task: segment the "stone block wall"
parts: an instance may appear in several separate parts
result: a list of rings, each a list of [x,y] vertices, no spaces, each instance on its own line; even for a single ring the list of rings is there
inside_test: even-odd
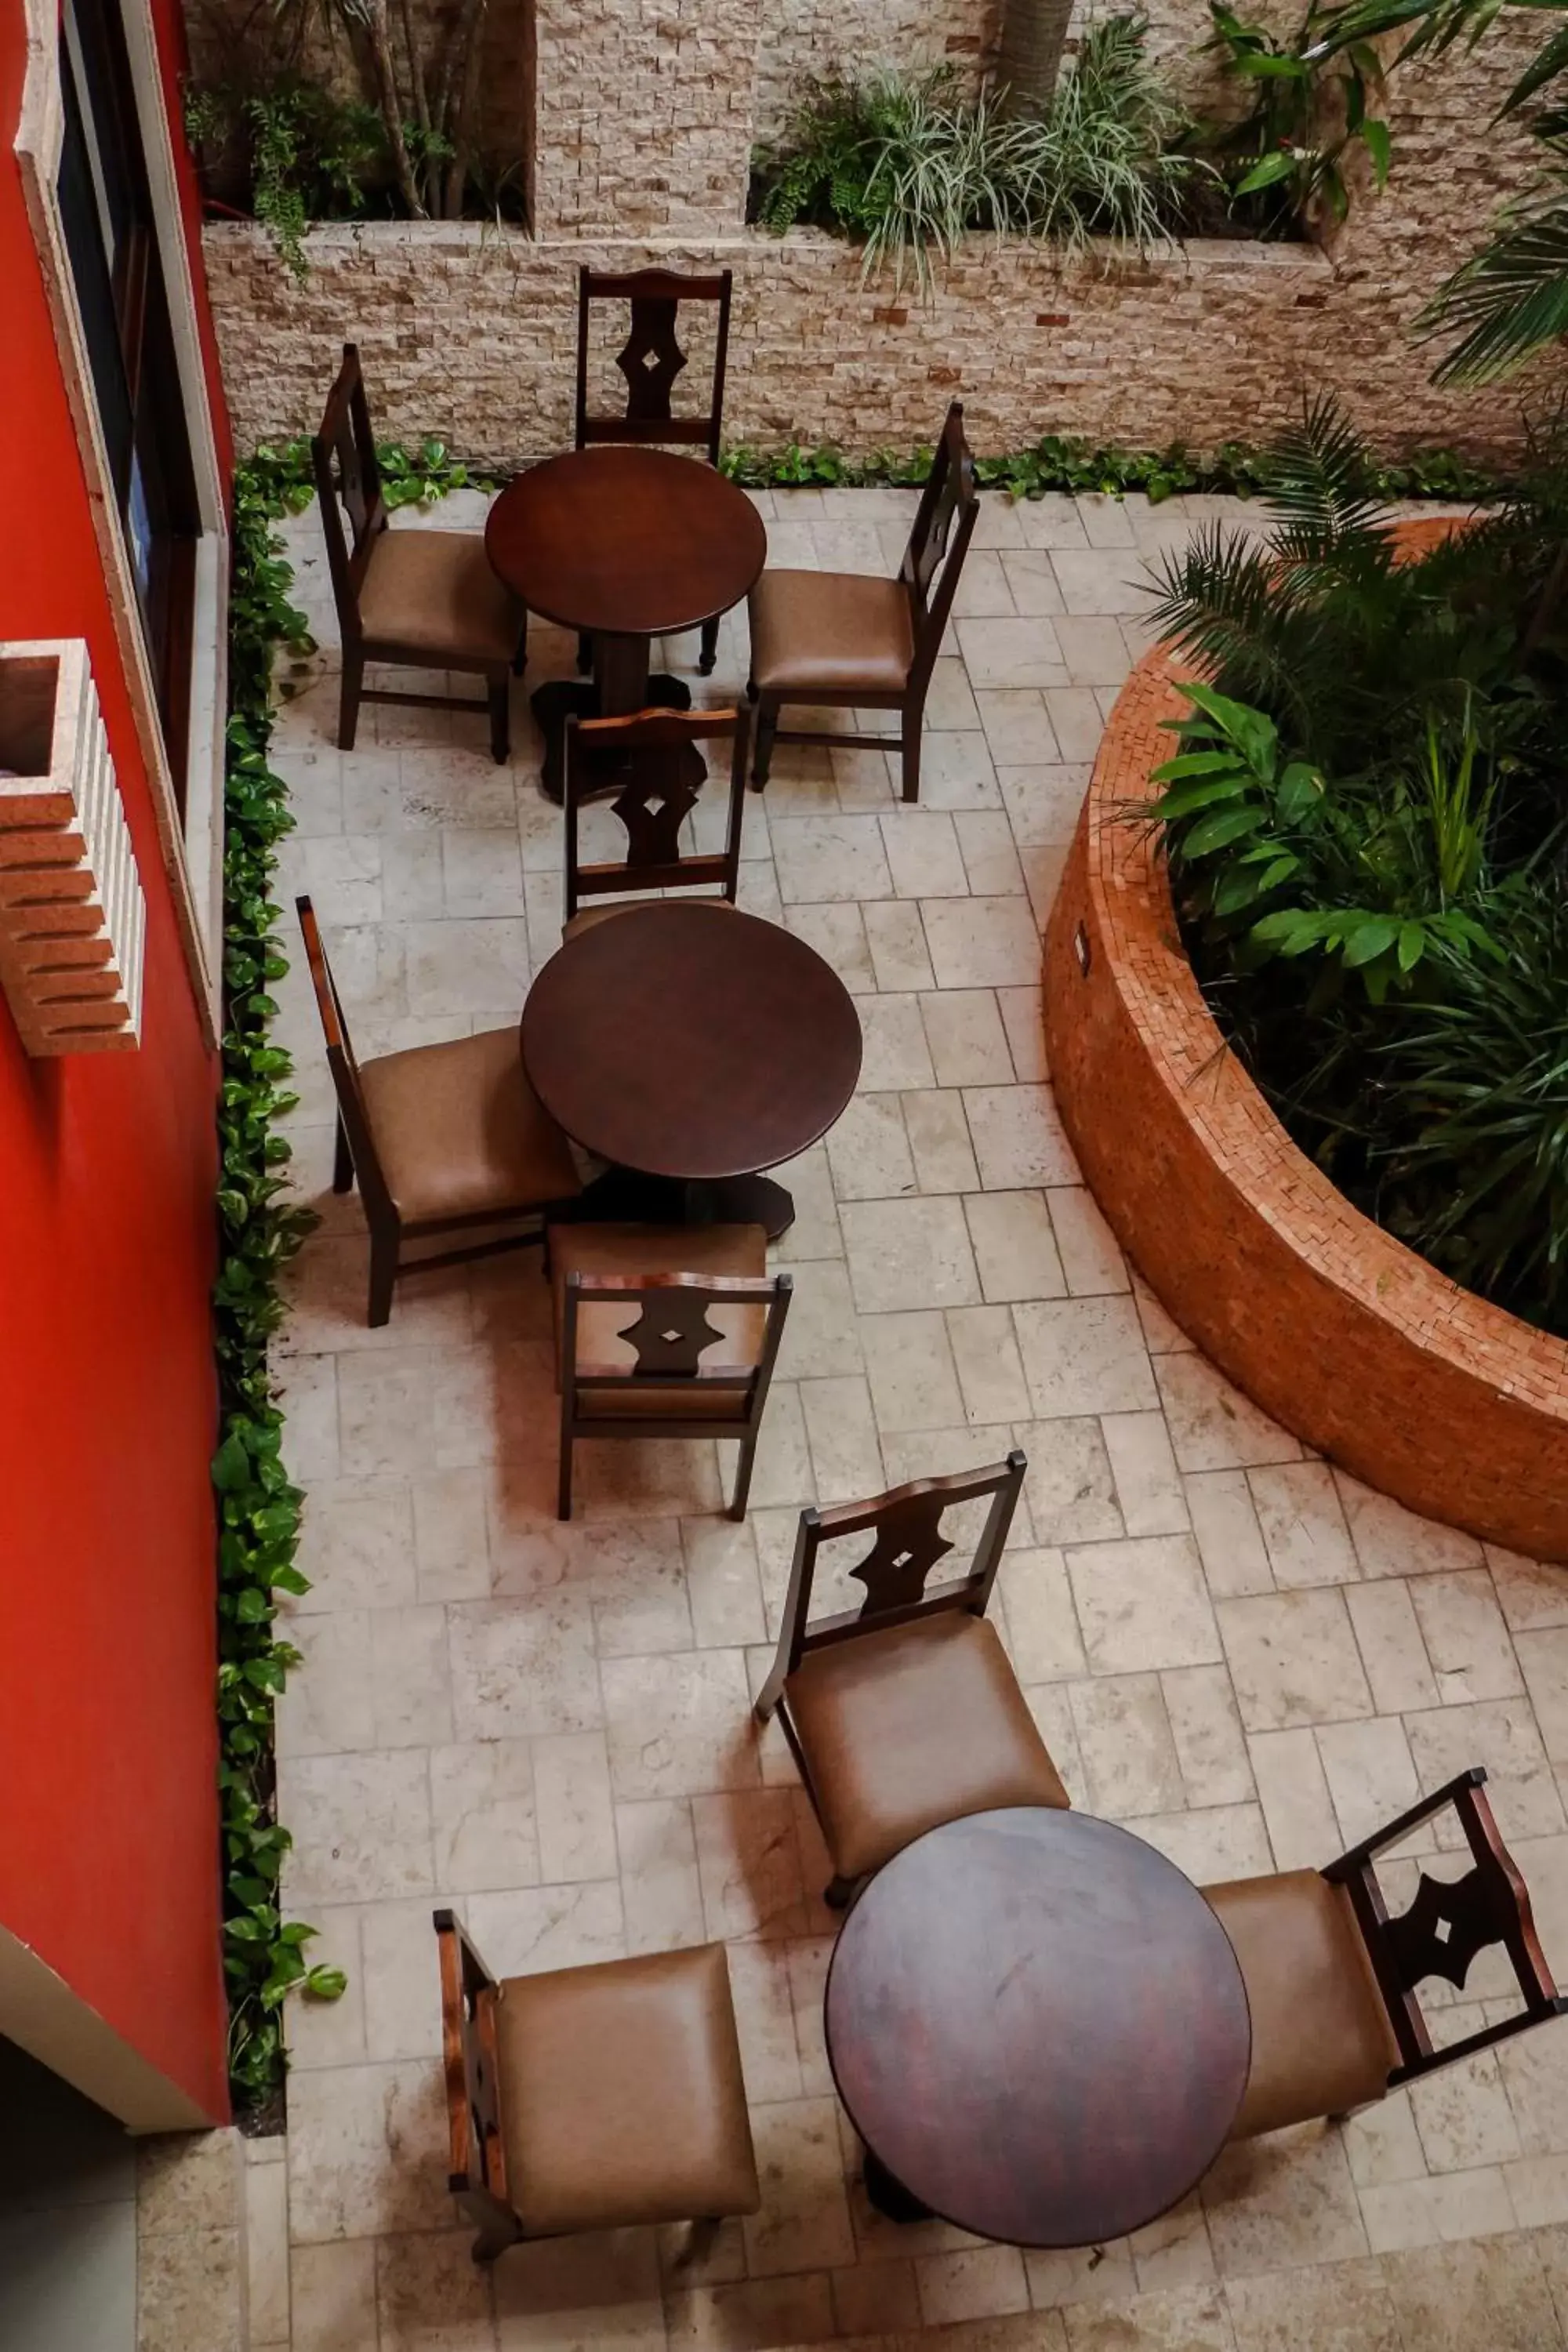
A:
[[[852,454],[930,441],[951,398],[963,397],[975,447],[999,453],[1058,432],[1149,447],[1178,439],[1203,452],[1231,437],[1256,440],[1298,414],[1303,391],[1331,388],[1380,447],[1392,452],[1439,442],[1500,461],[1519,447],[1521,387],[1464,394],[1436,390],[1403,331],[1415,297],[1393,298],[1373,267],[1342,274],[1317,247],[1210,241],[1138,263],[1094,256],[1059,274],[1039,248],[973,238],[938,284],[931,305],[861,280],[858,257],[840,241],[805,233],[643,244],[563,238],[540,242],[494,226],[391,224],[321,228],[306,240],[310,278],[297,289],[252,227],[216,224],[205,232],[206,265],[238,446],[312,428],[345,336],[361,343],[378,431],[396,438],[437,432],[466,455],[505,467],[571,444],[577,267],[734,268],[736,282],[726,415],[726,438],[768,446],[831,441]]]
[[[1479,394],[1437,390],[1409,329],[1438,282],[1476,245],[1498,201],[1527,184],[1535,160],[1521,131],[1491,128],[1497,107],[1533,43],[1531,28],[1494,27],[1476,51],[1399,73],[1390,95],[1396,161],[1386,193],[1359,187],[1347,225],[1322,247],[1206,240],[1141,261],[1096,253],[1068,265],[1039,247],[971,238],[925,301],[882,280],[865,284],[855,249],[813,232],[776,241],[742,227],[749,156],[801,69],[953,57],[976,76],[994,47],[1001,0],[777,0],[765,17],[745,0],[491,0],[490,28],[510,27],[532,97],[532,235],[494,226],[378,223],[322,228],[310,237],[310,283],[296,289],[253,228],[225,224],[206,232],[214,304],[240,446],[312,423],[345,333],[363,346],[383,430],[405,436],[437,430],[467,454],[505,466],[562,446],[570,436],[576,268],[585,259],[625,269],[655,263],[737,274],[727,437],[771,446],[832,439],[850,453],[930,439],[949,397],[963,394],[977,446],[995,452],[1061,432],[1147,446],[1177,438],[1202,451],[1231,437],[1258,440],[1299,409],[1303,391],[1332,389],[1378,446],[1392,452],[1446,441],[1478,458],[1505,459],[1521,447],[1522,401],[1551,391],[1557,368]],[[1184,76],[1203,77],[1204,0],[1152,0],[1151,43]]]
[[[743,220],[754,121],[759,19],[752,0],[534,0],[535,106],[531,219],[541,237],[597,229],[632,237],[719,233],[738,228]]]
[[[759,40],[756,84],[757,137],[764,140],[776,136],[790,110],[792,98],[801,79],[892,64],[909,72],[944,63],[955,68],[964,86],[973,89],[994,59],[1000,30],[1002,0],[784,0],[769,12]]]

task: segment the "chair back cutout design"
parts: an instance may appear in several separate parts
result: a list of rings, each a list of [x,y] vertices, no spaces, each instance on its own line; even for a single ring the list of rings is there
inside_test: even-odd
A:
[[[669,1406],[663,1421],[681,1423],[682,1391],[689,1400],[731,1394],[734,1412],[723,1417],[739,1423],[757,1416],[767,1391],[793,1287],[789,1275],[756,1277],[673,1273],[598,1277],[574,1270],[565,1276],[562,1345],[563,1383],[575,1421],[594,1420],[597,1412],[615,1414],[616,1400],[651,1390]],[[633,1353],[630,1364],[580,1360],[580,1319],[584,1307],[623,1307],[630,1318],[614,1335]],[[709,1320],[710,1310],[725,1307],[763,1314],[760,1339],[754,1349],[739,1345],[733,1336]],[[747,1360],[707,1360],[710,1350],[721,1344]],[[638,1420],[644,1433],[658,1433],[657,1421]]]
[[[582,898],[718,885],[731,904],[737,895],[751,716],[747,709],[682,712],[655,709],[621,718],[568,720],[564,758],[565,911],[569,921]],[[686,819],[698,803],[700,781],[692,781],[694,746],[709,740],[730,741],[731,753],[725,846],[722,852],[682,856],[679,835]],[[582,865],[579,853],[580,811],[585,776],[594,789],[610,763],[621,784],[609,806],[626,829],[626,849],[624,862]]]
[[[1027,1461],[1016,1448],[999,1464],[971,1473],[911,1482],[871,1500],[802,1512],[784,1618],[778,1663],[792,1675],[806,1652],[949,1609],[984,1615],[1019,1496]],[[817,1556],[823,1543],[874,1530],[872,1549],[847,1573],[866,1588],[861,1607],[811,1622],[809,1612]],[[932,1571],[956,1547],[942,1529],[947,1511],[989,1497],[989,1507],[966,1573],[933,1588],[929,1584]]]
[[[1389,2076],[1391,2087],[1563,2011],[1568,2000],[1558,1994],[1535,1929],[1528,1887],[1500,1837],[1484,1788],[1486,1769],[1474,1766],[1324,1869],[1321,1876],[1346,1888],[1401,2052],[1402,2063]],[[1478,1953],[1499,1943],[1506,1948],[1524,2005],[1521,2011],[1436,2051],[1415,1992],[1423,1979],[1438,1978],[1460,1989]],[[1469,1870],[1455,1881],[1435,1878],[1420,1871],[1414,1897],[1405,1912],[1391,1916],[1375,1872],[1375,1856],[1449,1806],[1457,1814],[1473,1862]]]
[[[900,577],[912,599],[915,646],[914,673],[927,678],[940,648],[979,511],[973,459],[963,431],[963,403],[953,402],[950,407],[900,566]]]
[[[580,449],[592,443],[702,446],[715,466],[720,453],[732,278],[731,270],[710,276],[687,275],[654,268],[626,274],[595,272],[584,267],[579,272],[579,297],[575,446]],[[623,301],[630,304],[628,338],[615,361],[626,386],[626,405],[621,416],[590,415],[588,407],[589,334],[592,306]],[[676,416],[672,411],[671,392],[689,360],[678,339],[678,311],[682,302],[717,305],[715,355],[709,409],[700,415]]]
[[[311,442],[312,463],[335,600],[345,643],[353,643],[361,635],[359,596],[377,537],[388,525],[358,348],[345,343],[342,366],[328,399],[319,432]],[[352,537],[345,540],[343,518],[346,513]]]

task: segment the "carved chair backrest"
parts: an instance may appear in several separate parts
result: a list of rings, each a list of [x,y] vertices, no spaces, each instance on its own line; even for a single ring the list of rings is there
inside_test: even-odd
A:
[[[596,442],[703,446],[712,465],[719,460],[726,370],[732,272],[696,277],[655,268],[626,274],[596,272],[580,269],[575,447]],[[629,302],[631,328],[615,362],[626,383],[626,405],[620,415],[590,415],[588,405],[590,314],[595,303]],[[717,305],[715,353],[709,408],[700,415],[674,415],[670,392],[688,360],[678,338],[678,313],[682,302]]]
[[[948,1609],[984,1615],[1026,1468],[1024,1453],[1015,1448],[1001,1464],[953,1476],[914,1481],[870,1500],[802,1512],[783,1624],[780,1654],[791,1674],[807,1651]],[[861,1607],[811,1622],[810,1606],[818,1554],[824,1543],[874,1531],[872,1549],[848,1574],[866,1588]],[[958,1548],[942,1527],[947,1512],[989,1497],[989,1506],[966,1572],[932,1588],[929,1580],[935,1567]]]
[[[382,1210],[395,1214],[375,1148],[358,1066],[342,1013],[341,1003],[310,897],[302,895],[295,899],[309,969],[325,1038],[328,1060],[341,1116],[367,1213]]]
[[[497,1985],[461,1922],[450,1909],[438,1909],[433,1914],[437,1940],[442,2002],[443,2055],[450,2148],[448,2188],[477,2228],[501,2238],[518,2235],[519,2223],[509,2196],[501,2119],[502,2090],[499,2072],[494,2019]]]
[[[962,403],[954,402],[950,407],[900,566],[900,575],[912,600],[916,649],[914,667],[917,674],[927,677],[939,652],[979,510],[973,460],[963,432]]]
[[[748,709],[686,712],[653,709],[624,718],[568,721],[564,759],[565,912],[569,921],[580,898],[716,885],[732,904],[737,895],[750,728]],[[682,856],[679,836],[684,821],[699,803],[699,789],[691,780],[691,748],[703,741],[728,740],[731,747],[726,842],[722,852]],[[619,790],[609,806],[626,829],[627,847],[624,862],[582,865],[579,849],[579,813],[584,788],[603,791],[606,763],[616,761]]]
[[[617,1401],[635,1391],[656,1391],[665,1423],[680,1422],[682,1402],[702,1399],[709,1410],[693,1417],[693,1427],[711,1430],[715,1417],[749,1422],[761,1415],[794,1286],[788,1275],[757,1277],[667,1273],[616,1277],[574,1271],[566,1276],[561,1348],[563,1385],[570,1388],[573,1412],[578,1419],[616,1412]],[[718,1397],[733,1408],[719,1413],[711,1402]]]
[[[360,635],[359,596],[376,537],[388,526],[358,349],[345,343],[342,367],[330,394],[320,428],[311,444],[312,463],[337,610],[346,643]],[[352,538],[345,541],[343,518],[346,513]]]
[[[1484,1788],[1486,1769],[1474,1766],[1322,1871],[1324,1878],[1346,1887],[1403,2056],[1390,2084],[1407,2080],[1561,2013],[1568,2000],[1558,1995],[1534,1926],[1528,1887],[1500,1837]],[[1507,1952],[1524,2006],[1521,2011],[1439,2051],[1434,2049],[1415,1990],[1425,1979],[1437,1977],[1460,1989],[1478,1953],[1500,1943]],[[1375,1856],[1436,1814],[1450,1808],[1457,1813],[1471,1859],[1470,1870],[1451,1880],[1419,1872],[1415,1896],[1403,1914],[1390,1915],[1375,1870]]]

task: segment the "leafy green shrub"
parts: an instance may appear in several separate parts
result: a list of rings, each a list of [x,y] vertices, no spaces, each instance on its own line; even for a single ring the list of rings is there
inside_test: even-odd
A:
[[[1052,492],[1141,493],[1155,504],[1184,491],[1205,491],[1251,498],[1260,490],[1272,465],[1266,452],[1237,442],[1223,442],[1206,459],[1174,443],[1160,452],[1134,451],[1051,434],[1025,450],[975,460],[980,485],[1033,500]],[[921,487],[929,476],[933,452],[928,445],[910,451],[882,450],[862,459],[851,459],[828,444],[810,449],[795,443],[779,451],[763,452],[738,444],[721,453],[721,467],[729,478],[749,488],[847,486]],[[1398,463],[1373,465],[1369,484],[1384,498],[1482,499],[1497,492],[1499,483],[1446,449],[1428,449]]]
[[[755,159],[753,212],[760,224],[778,234],[803,220],[861,241],[867,275],[889,266],[900,283],[908,270],[928,283],[933,253],[944,257],[973,229],[1052,238],[1072,249],[1100,235],[1144,248],[1168,239],[1183,192],[1199,166],[1174,149],[1186,121],[1145,54],[1145,19],[1122,15],[1103,19],[1086,31],[1076,60],[1044,114],[1004,113],[994,94],[965,99],[950,67],[910,77],[885,68],[856,79],[834,79],[809,86],[776,151],[760,150]]]
[[[191,85],[185,93],[185,129],[193,146],[216,168],[216,158],[227,157],[256,219],[264,226],[286,267],[300,283],[307,275],[300,240],[311,220],[323,217],[353,217],[364,213],[373,185],[384,179],[389,161],[380,118],[373,106],[339,100],[318,84],[289,76],[268,88],[247,89],[233,84]]]
[[[1442,1268],[1524,1318],[1568,1336],[1568,871],[1564,859],[1568,728],[1559,599],[1568,478],[1554,448],[1473,528],[1403,563],[1363,446],[1329,405],[1320,405],[1273,453],[1267,487],[1276,520],[1265,544],[1211,532],[1167,566],[1157,621],[1203,667],[1156,803],[1187,946],[1212,1011],[1292,1133],[1357,1204]]]
[[[1204,49],[1252,90],[1252,104],[1239,121],[1203,126],[1204,149],[1217,158],[1237,215],[1267,235],[1278,235],[1321,219],[1343,220],[1350,205],[1342,162],[1358,142],[1370,160],[1378,188],[1386,182],[1393,148],[1388,122],[1369,111],[1369,100],[1382,92],[1382,68],[1375,51],[1364,41],[1326,51],[1323,33],[1335,10],[1310,0],[1292,38],[1283,40],[1263,25],[1244,20],[1223,0],[1209,0],[1213,32]]]

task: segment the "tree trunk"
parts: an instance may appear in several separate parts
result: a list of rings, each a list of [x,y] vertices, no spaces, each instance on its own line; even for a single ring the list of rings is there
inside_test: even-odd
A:
[[[470,162],[485,34],[487,0],[465,0],[459,14],[450,62],[459,77],[458,103],[447,126],[454,149],[447,169],[444,209],[447,218],[461,218],[466,184]]]
[[[996,84],[1005,90],[1004,108],[1009,113],[1041,113],[1049,104],[1056,87],[1071,11],[1071,0],[1005,0],[1002,34],[995,74]]]
[[[414,217],[423,216],[426,210],[416,185],[403,130],[401,100],[397,83],[387,0],[369,0],[362,19],[371,53],[379,104],[398,187]]]

